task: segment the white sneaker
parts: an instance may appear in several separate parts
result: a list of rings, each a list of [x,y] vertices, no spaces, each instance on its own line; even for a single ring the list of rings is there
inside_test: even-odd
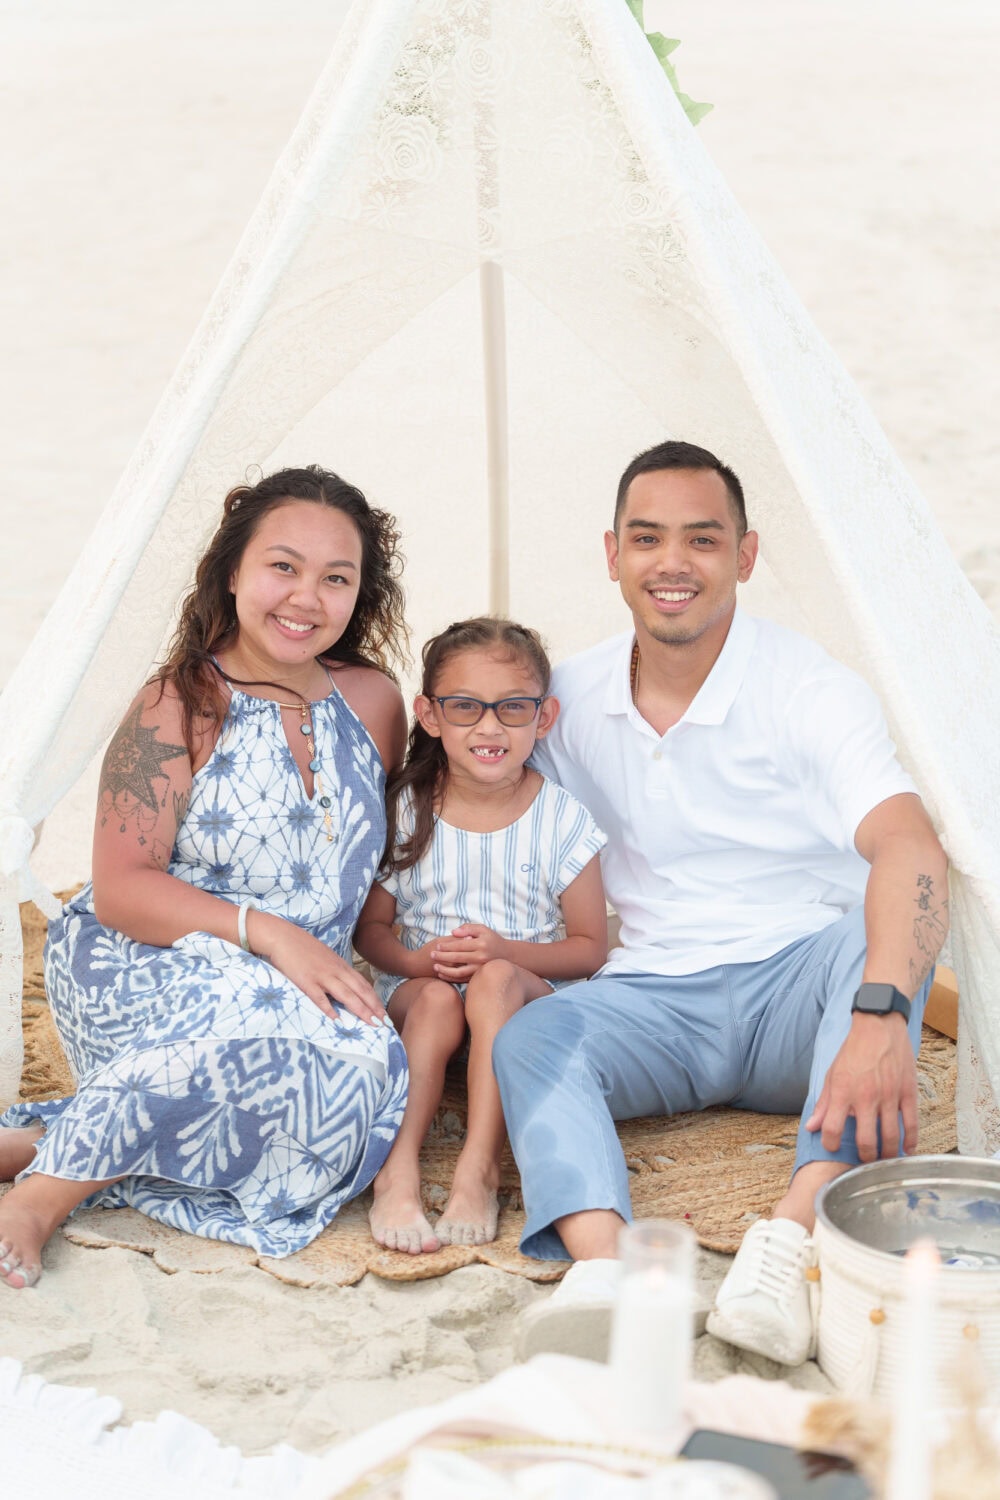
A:
[[[560,1353],[602,1362],[608,1359],[612,1318],[621,1276],[621,1262],[616,1259],[595,1259],[573,1262],[552,1295],[525,1310],[518,1323],[516,1356],[521,1362],[541,1353]]]
[[[802,1364],[813,1350],[814,1322],[807,1271],[814,1265],[813,1243],[805,1228],[792,1220],[781,1218],[757,1221],[749,1229],[731,1267],[719,1289],[714,1306],[707,1319],[708,1332],[733,1345],[792,1366]]]

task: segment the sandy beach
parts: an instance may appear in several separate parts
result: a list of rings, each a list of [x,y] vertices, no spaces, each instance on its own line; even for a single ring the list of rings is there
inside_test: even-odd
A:
[[[287,0],[279,12],[264,0],[118,4],[115,0],[0,0],[0,316],[0,402],[6,473],[0,577],[0,683],[24,650],[115,484],[220,275],[348,10],[347,0]],[[792,0],[646,0],[646,24],[683,40],[675,61],[685,90],[716,107],[698,128],[705,144],[858,385],[935,512],[958,562],[1000,621],[1000,526],[994,495],[999,482],[996,267],[1000,236],[998,108],[993,83],[1000,60],[1000,17],[990,0],[827,0],[821,8]],[[123,1249],[85,1250],[56,1237],[38,1290],[1,1298],[0,1351],[54,1382],[92,1386],[123,1399],[129,1421],[172,1406],[250,1453],[284,1440],[312,1453],[390,1413],[445,1396],[508,1365],[517,1311],[547,1291],[500,1271],[469,1267],[438,1280],[399,1285],[369,1275],[355,1287],[290,1288],[254,1269],[165,1275],[148,1258]],[[92,788],[74,791],[48,821],[34,866],[53,889],[87,878]],[[706,1377],[739,1367],[776,1375],[778,1367],[738,1357],[708,1338],[699,1341],[696,1370]],[[703,1270],[717,1277],[724,1262],[712,1257]]]

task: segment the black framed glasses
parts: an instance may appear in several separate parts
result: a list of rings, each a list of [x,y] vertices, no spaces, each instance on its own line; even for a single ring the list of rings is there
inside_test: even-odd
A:
[[[450,695],[440,696],[430,695],[430,701],[438,704],[446,722],[459,727],[471,727],[480,722],[487,710],[492,709],[501,725],[512,728],[528,726],[537,717],[545,695],[537,697],[514,696],[492,702],[487,702],[465,695]]]

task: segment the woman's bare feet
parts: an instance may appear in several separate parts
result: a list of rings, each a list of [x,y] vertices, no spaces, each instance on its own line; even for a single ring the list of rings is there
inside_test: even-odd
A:
[[[497,1237],[498,1205],[497,1191],[499,1175],[494,1165],[487,1172],[463,1170],[460,1159],[448,1201],[442,1214],[435,1226],[435,1232],[442,1243],[457,1246],[470,1246],[490,1243]]]
[[[48,1236],[43,1219],[30,1207],[20,1207],[17,1202],[11,1205],[11,1193],[4,1200],[0,1200],[0,1281],[17,1290],[32,1286],[38,1281],[41,1274],[41,1250]]]
[[[40,1172],[34,1172],[14,1185],[0,1201],[0,1281],[16,1290],[35,1285],[41,1274],[41,1251],[56,1229],[81,1202],[116,1179],[97,1181],[79,1181],[54,1177]]]
[[[30,1164],[34,1157],[37,1144],[44,1133],[43,1127],[39,1126],[18,1128],[0,1128],[0,1181],[11,1181]]]
[[[436,1251],[440,1246],[440,1240],[424,1213],[419,1190],[419,1179],[415,1187],[411,1181],[387,1181],[379,1183],[385,1169],[374,1184],[374,1202],[369,1214],[369,1224],[373,1238],[385,1248],[414,1255]]]

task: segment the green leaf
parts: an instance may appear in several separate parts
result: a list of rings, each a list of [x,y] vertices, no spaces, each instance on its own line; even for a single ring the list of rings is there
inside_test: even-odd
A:
[[[646,33],[647,39],[661,62],[680,45],[680,39],[670,39],[658,32],[653,33]]]
[[[693,125],[697,125],[702,118],[714,108],[714,104],[705,102],[698,103],[682,92],[678,92],[677,96],[687,116]]]
[[[691,123],[695,126],[714,106],[709,103],[697,103],[681,91],[676,72],[668,57],[680,44],[679,40],[668,38],[659,32],[645,33],[643,12],[644,8],[644,0],[624,0],[633,16],[643,31],[666,77]]]

